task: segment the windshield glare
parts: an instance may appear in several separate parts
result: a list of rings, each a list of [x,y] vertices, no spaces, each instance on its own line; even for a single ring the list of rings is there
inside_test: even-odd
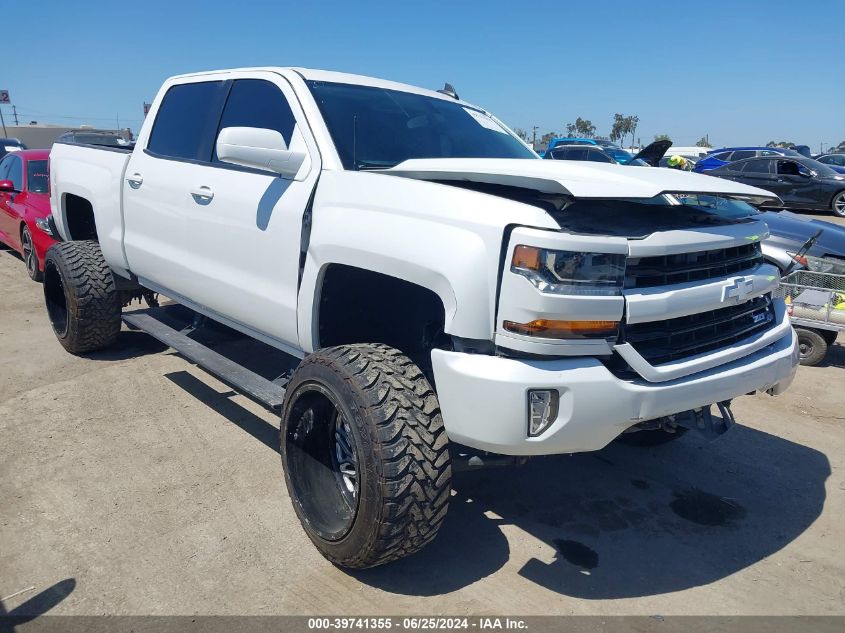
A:
[[[319,81],[307,81],[328,128],[345,169],[355,170],[392,167],[408,159],[421,158],[514,158],[537,159],[536,155],[515,137],[483,112],[444,99],[375,87]]]
[[[750,216],[758,214],[757,210],[749,204],[744,201],[706,194],[672,194],[672,197],[684,205],[697,207],[725,218],[736,219]]]

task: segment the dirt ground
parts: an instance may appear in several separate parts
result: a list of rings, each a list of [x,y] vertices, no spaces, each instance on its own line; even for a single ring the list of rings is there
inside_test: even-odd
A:
[[[0,267],[0,614],[26,605],[27,612],[69,614],[845,614],[845,395],[845,348],[842,336],[823,366],[800,369],[790,392],[778,398],[760,395],[739,398],[733,406],[740,425],[710,444],[691,433],[672,444],[650,450],[613,445],[598,453],[538,459],[523,467],[457,474],[451,511],[438,539],[420,554],[390,566],[349,574],[321,559],[300,528],[285,491],[277,448],[278,419],[143,334],[124,331],[115,349],[83,358],[65,354],[50,331],[39,285],[29,281],[19,259],[2,251]]]

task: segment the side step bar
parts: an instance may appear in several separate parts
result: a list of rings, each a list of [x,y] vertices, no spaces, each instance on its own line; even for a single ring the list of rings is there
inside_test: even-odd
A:
[[[276,411],[280,410],[284,400],[285,390],[284,385],[269,380],[205,346],[143,311],[123,313],[122,319],[129,326],[147,333],[175,350],[189,360],[241,393],[270,409]]]

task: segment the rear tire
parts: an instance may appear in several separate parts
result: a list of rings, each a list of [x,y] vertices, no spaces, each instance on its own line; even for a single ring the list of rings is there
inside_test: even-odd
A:
[[[815,366],[823,360],[827,352],[828,344],[824,337],[816,330],[801,328],[795,328],[798,339],[800,354],[800,364],[806,366]]]
[[[688,429],[683,427],[677,427],[672,433],[662,429],[646,430],[629,433],[624,433],[617,438],[617,441],[625,445],[641,447],[650,447],[662,445],[678,439],[686,433]]]
[[[336,565],[352,568],[367,568],[397,560],[418,551],[435,537],[446,515],[451,492],[451,467],[447,440],[436,395],[420,369],[398,350],[379,344],[360,344],[325,348],[307,356],[292,375],[283,408],[280,433],[282,459],[287,489],[304,530],[322,555]]]
[[[34,281],[41,282],[43,278],[43,274],[39,267],[39,264],[32,237],[28,227],[24,225],[21,231],[21,237],[22,255],[29,277]]]
[[[44,269],[44,293],[47,310],[55,334],[62,345],[68,352],[79,354],[103,349],[114,342],[121,328],[121,304],[112,273],[102,255],[99,245],[94,241],[71,241],[54,244],[47,252]]]
[[[831,208],[834,214],[840,217],[845,218],[845,189],[836,195],[833,199],[831,204]]]

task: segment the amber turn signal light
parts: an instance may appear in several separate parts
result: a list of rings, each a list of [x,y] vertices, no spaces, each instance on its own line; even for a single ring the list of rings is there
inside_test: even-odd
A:
[[[541,266],[540,259],[541,253],[541,249],[534,247],[522,245],[517,245],[514,250],[512,260],[512,267],[518,269],[539,270]]]
[[[557,339],[580,338],[604,338],[615,337],[618,332],[618,322],[600,320],[578,321],[570,321],[540,319],[525,323],[518,323],[510,321],[504,321],[503,325],[506,330],[523,335]]]

